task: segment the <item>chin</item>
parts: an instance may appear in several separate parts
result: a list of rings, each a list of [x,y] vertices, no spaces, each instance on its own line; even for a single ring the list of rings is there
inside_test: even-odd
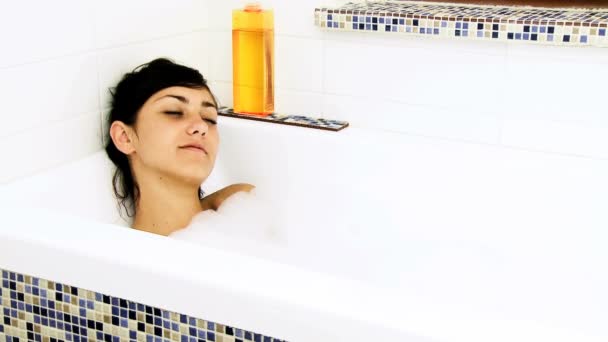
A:
[[[206,178],[211,174],[210,170],[206,168],[202,169],[196,170],[190,170],[190,172],[180,172],[180,178],[187,180],[193,184],[195,184],[198,186],[204,182]]]

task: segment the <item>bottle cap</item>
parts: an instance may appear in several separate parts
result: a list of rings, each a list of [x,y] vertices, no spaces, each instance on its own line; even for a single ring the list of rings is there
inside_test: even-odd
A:
[[[245,9],[243,9],[247,12],[261,12],[262,10],[261,6],[259,2],[249,2],[245,5]]]

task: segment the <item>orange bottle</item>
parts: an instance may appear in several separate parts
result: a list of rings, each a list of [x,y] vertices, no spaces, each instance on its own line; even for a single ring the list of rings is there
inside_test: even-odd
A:
[[[274,113],[274,23],[272,10],[263,10],[257,2],[246,5],[244,9],[233,10],[232,17],[232,43],[233,65],[233,102],[234,112],[264,116]]]

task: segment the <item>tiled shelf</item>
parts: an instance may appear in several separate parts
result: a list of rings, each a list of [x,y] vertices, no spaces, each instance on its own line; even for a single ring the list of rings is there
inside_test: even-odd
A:
[[[319,129],[333,131],[339,131],[349,126],[349,123],[345,121],[333,120],[300,115],[290,115],[274,113],[267,116],[250,115],[246,114],[235,113],[232,108],[223,107],[218,110],[219,115],[244,119],[268,122],[278,124],[282,124],[296,126]]]
[[[366,2],[351,2],[335,8],[315,8],[315,25],[323,29],[341,31],[360,31],[377,33],[445,37],[456,39],[526,42],[532,44],[544,44],[568,46],[587,46],[608,47],[608,9],[566,9],[455,4],[451,3],[434,3],[414,1],[370,1]]]

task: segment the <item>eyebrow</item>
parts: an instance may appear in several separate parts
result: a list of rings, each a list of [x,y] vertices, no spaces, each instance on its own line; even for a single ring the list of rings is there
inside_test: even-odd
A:
[[[189,100],[186,97],[178,95],[166,95],[155,101],[168,97],[173,98],[174,98],[185,104],[189,104]],[[217,109],[217,105],[213,102],[207,101],[205,100],[201,102],[201,106],[205,108],[211,107]]]

